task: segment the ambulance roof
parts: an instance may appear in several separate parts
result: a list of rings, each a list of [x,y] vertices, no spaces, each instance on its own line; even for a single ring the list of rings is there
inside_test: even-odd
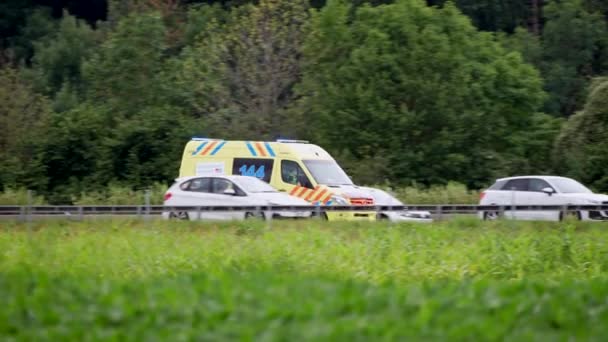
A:
[[[278,143],[285,146],[289,148],[302,159],[314,159],[333,160],[332,156],[322,148],[320,146],[308,143]]]
[[[297,140],[286,140],[282,139],[275,141],[247,141],[229,140],[206,138],[192,138],[191,141],[224,141],[230,145],[234,146],[234,144],[242,144],[244,145],[254,143],[267,143],[271,145],[273,149],[282,154],[293,154],[293,157],[297,157],[301,159],[334,160],[331,155],[318,145],[308,143],[307,141]]]

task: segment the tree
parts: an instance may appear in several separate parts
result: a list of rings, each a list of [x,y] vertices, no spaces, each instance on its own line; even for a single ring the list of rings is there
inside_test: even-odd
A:
[[[94,102],[102,103],[118,117],[131,115],[140,111],[144,107],[151,103],[157,103],[162,100],[161,85],[162,81],[161,77],[164,65],[164,53],[167,47],[165,43],[165,27],[160,14],[153,12],[149,12],[142,14],[135,14],[122,18],[118,23],[116,28],[103,43],[95,54],[83,64],[83,76],[88,88],[87,98]]]
[[[542,45],[540,37],[533,33],[532,33],[521,27],[515,29],[514,34],[508,34],[498,33],[497,36],[499,40],[507,50],[520,52],[525,61],[539,68],[541,67],[543,54],[542,49]]]
[[[122,18],[93,56],[83,63],[83,77],[87,90],[84,101],[64,113],[54,115],[44,147],[44,159],[48,166],[49,192],[56,196],[50,201],[66,203],[70,198],[69,194],[101,189],[111,182],[119,182],[131,187],[143,187],[155,181],[167,181],[176,176],[184,143],[197,130],[198,124],[183,114],[183,109],[168,104],[170,96],[164,92],[172,86],[166,82],[165,32],[162,18],[157,13],[146,13]],[[66,101],[71,101],[66,91]]]
[[[305,27],[308,17],[308,2],[304,0],[293,1],[263,0],[256,6],[245,6],[233,9],[224,26],[221,19],[211,19],[209,28],[214,34],[201,34],[195,47],[184,52],[179,82],[185,86],[184,92],[190,93],[191,105],[201,117],[205,118],[210,132],[220,134],[225,138],[254,139],[273,138],[278,135],[293,133],[291,125],[299,120],[285,110],[294,97],[292,90],[293,86],[300,78],[301,47],[305,36]]]
[[[454,3],[463,13],[470,17],[476,27],[482,30],[489,31],[502,31],[512,33],[516,27],[523,26],[528,26],[532,33],[539,29],[538,16],[539,7],[538,0],[520,1],[522,0],[455,0]],[[428,5],[434,6],[447,4],[447,0],[427,0]]]
[[[43,175],[44,171],[43,161],[39,159],[39,149],[44,138],[50,112],[50,106],[46,98],[34,92],[31,85],[21,77],[17,70],[5,67],[0,70],[0,127],[3,127],[0,131],[0,187],[23,185],[35,188],[45,187],[46,179]]]
[[[547,112],[558,115],[569,116],[581,107],[584,100],[584,92],[587,87],[589,78],[604,71],[603,59],[607,57],[601,53],[606,40],[606,24],[602,17],[599,13],[590,13],[586,11],[581,0],[555,0],[545,6],[544,11],[546,22],[542,37],[543,51],[541,69],[546,80],[545,89],[550,95],[545,107]]]
[[[564,125],[555,145],[554,156],[555,167],[557,171],[577,179],[599,191],[608,191],[608,173],[606,167],[608,163],[608,156],[605,152],[608,148],[608,77],[595,79],[590,88],[589,93],[583,110],[570,117]]]
[[[76,88],[83,86],[81,71],[82,64],[93,52],[98,42],[96,35],[89,25],[64,12],[64,15],[59,24],[57,31],[46,35],[33,43],[35,53],[32,61],[34,74],[40,90],[52,97],[63,88],[71,87]]]
[[[305,71],[303,80],[298,89],[302,99],[297,106],[307,117],[306,136],[328,148],[337,155],[347,152],[354,164],[363,169],[375,168],[387,172],[382,176],[394,181],[416,181],[431,184],[455,180],[481,187],[490,177],[511,172],[534,171],[537,166],[524,158],[531,147],[526,135],[544,127],[551,127],[550,119],[536,112],[544,98],[540,77],[533,67],[523,62],[519,53],[505,51],[490,34],[478,32],[453,5],[448,4],[441,9],[427,7],[417,1],[401,0],[394,4],[374,7],[364,6],[354,10],[340,1],[332,1],[313,17],[311,34],[305,45]],[[551,134],[546,134],[544,144],[550,146]],[[358,172],[352,169],[351,173],[356,177]]]
[[[33,42],[50,34],[56,30],[56,23],[51,15],[50,8],[42,7],[29,11],[24,11],[28,14],[25,20],[25,24],[19,27],[17,36],[13,36],[8,39],[13,56],[15,62],[22,62],[27,65],[29,65],[33,56],[34,50]]]

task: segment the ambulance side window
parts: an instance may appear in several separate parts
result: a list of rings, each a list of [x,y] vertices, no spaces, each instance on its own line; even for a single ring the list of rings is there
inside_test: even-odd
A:
[[[281,177],[284,182],[290,184],[297,185],[309,188],[314,188],[306,175],[302,169],[296,162],[287,160],[281,160]]]
[[[233,164],[232,174],[237,175],[250,176],[258,178],[268,183],[269,184],[272,173],[274,161],[273,159],[251,158],[235,158]]]

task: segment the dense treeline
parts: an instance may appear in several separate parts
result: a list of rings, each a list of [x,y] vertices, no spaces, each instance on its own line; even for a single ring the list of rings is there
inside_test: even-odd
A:
[[[476,189],[484,186],[495,177],[526,173],[555,173],[571,175],[600,191],[608,190],[607,144],[608,110],[608,80],[603,77],[608,69],[608,3],[596,0],[513,1],[484,0],[430,1],[410,0],[382,1],[344,1],[272,0],[248,1],[96,0],[87,7],[68,1],[8,0],[0,8],[0,187],[28,187],[51,196],[51,201],[66,202],[74,192],[104,189],[111,183],[140,188],[156,182],[169,182],[177,173],[183,145],[193,135],[232,139],[273,139],[280,136],[313,140],[330,151],[359,183],[434,184],[458,181]]]

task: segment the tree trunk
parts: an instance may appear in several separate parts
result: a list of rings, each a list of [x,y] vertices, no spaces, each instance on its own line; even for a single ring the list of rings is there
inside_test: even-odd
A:
[[[541,20],[542,12],[543,0],[528,0],[529,4],[528,28],[528,31],[538,36],[541,32]]]

